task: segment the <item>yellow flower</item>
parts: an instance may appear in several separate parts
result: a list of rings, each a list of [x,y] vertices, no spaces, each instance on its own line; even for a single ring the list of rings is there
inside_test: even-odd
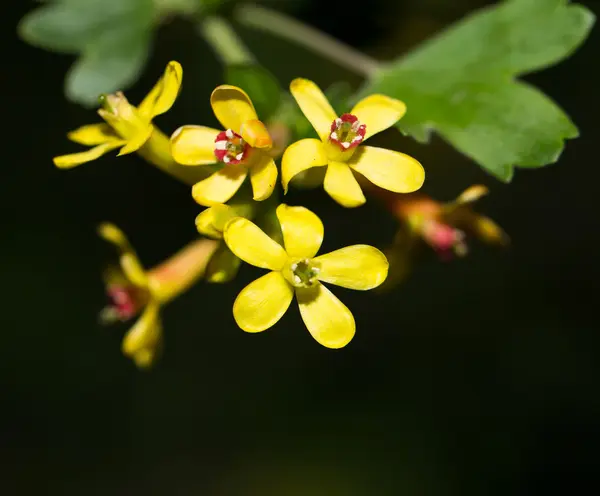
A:
[[[240,328],[251,333],[264,331],[274,325],[287,310],[295,293],[303,321],[314,339],[324,346],[330,348],[341,348],[348,344],[355,334],[355,322],[351,311],[321,283],[324,282],[356,290],[367,290],[377,287],[385,280],[388,270],[388,263],[384,255],[376,248],[366,245],[353,245],[315,258],[321,245],[324,232],[322,222],[315,214],[303,207],[292,207],[282,204],[277,207],[276,214],[281,226],[285,249],[268,236],[252,222],[240,217],[230,220],[225,227],[224,238],[232,252],[247,263],[272,271],[244,287],[236,299],[233,308],[233,315]]]
[[[102,107],[97,112],[106,122],[83,126],[69,133],[67,138],[79,144],[92,147],[86,151],[57,157],[53,159],[55,165],[60,168],[67,169],[96,159],[116,148],[121,148],[118,155],[123,155],[138,151],[145,145],[153,134],[156,139],[166,139],[152,124],[153,118],[166,112],[171,108],[178,95],[182,80],[182,67],[177,61],[170,61],[163,76],[137,108],[130,104],[122,92],[100,96]]]
[[[397,248],[406,251],[410,245],[413,249],[414,239],[421,239],[432,248],[444,259],[449,259],[452,255],[463,256],[469,251],[466,242],[467,234],[472,234],[488,244],[505,245],[509,243],[509,237],[493,220],[474,211],[472,207],[475,202],[488,193],[488,189],[482,185],[475,185],[468,188],[454,201],[445,203],[439,202],[423,194],[415,194],[402,196],[390,194],[381,190],[375,192],[385,203],[389,211],[401,221],[402,225],[397,235],[397,240],[393,243]]]
[[[272,140],[264,124],[259,120],[250,98],[242,89],[228,85],[220,85],[211,94],[211,106],[216,117],[225,129],[221,131],[207,127],[191,125],[182,126],[174,132],[171,138],[171,152],[176,162],[186,165],[204,165],[219,162],[224,166],[208,178],[195,184],[192,190],[193,197],[201,205],[209,206],[227,202],[239,189],[249,173],[252,187],[254,200],[259,201],[267,199],[274,189],[278,174],[276,165],[270,153]]]
[[[138,367],[147,368],[155,361],[162,346],[162,327],[159,313],[160,307],[185,290],[203,275],[207,264],[217,247],[217,242],[210,240],[199,240],[193,242],[156,267],[146,271],[128,240],[121,230],[109,223],[104,223],[99,228],[99,235],[115,246],[119,252],[119,263],[117,267],[110,267],[104,274],[106,290],[111,303],[101,311],[101,318],[104,322],[127,321],[141,312],[141,316],[125,336],[122,345],[122,350],[125,355],[133,359]]]
[[[377,186],[398,193],[408,193],[418,190],[424,182],[424,171],[422,165],[412,157],[395,151],[369,146],[359,146],[364,140],[392,126],[405,114],[405,103],[380,94],[371,95],[358,102],[350,112],[338,117],[326,97],[314,82],[304,79],[295,79],[290,86],[290,91],[304,114],[321,139],[303,139],[289,146],[284,153],[282,160],[282,185],[286,192],[293,177],[309,168],[327,166],[324,182],[324,188],[332,198],[345,207],[357,207],[367,202],[353,172],[358,173]]]

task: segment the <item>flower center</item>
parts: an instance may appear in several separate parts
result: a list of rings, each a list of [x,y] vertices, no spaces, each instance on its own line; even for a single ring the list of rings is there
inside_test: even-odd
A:
[[[100,316],[102,320],[108,323],[116,321],[127,321],[136,315],[140,310],[143,297],[139,290],[133,286],[112,285],[107,288],[106,292],[109,299],[109,303],[102,311]]]
[[[366,131],[366,125],[361,123],[355,115],[346,113],[334,120],[331,126],[331,131],[329,137],[330,141],[340,147],[341,150],[348,150],[356,147],[363,141]]]
[[[230,129],[220,132],[215,139],[215,146],[214,153],[217,159],[227,164],[238,164],[244,160],[247,156],[250,148],[248,144],[243,140],[241,136]]]
[[[318,275],[320,272],[320,267],[313,260],[305,259],[302,259],[291,262],[289,265],[289,271],[286,271],[287,280],[295,287],[302,288],[307,288],[315,286],[318,282]]]
[[[464,256],[467,252],[467,246],[465,240],[465,234],[463,231],[456,229],[449,225],[434,221],[428,221],[423,227],[422,233],[425,240],[429,244],[441,255],[447,259],[453,251],[456,256]]]

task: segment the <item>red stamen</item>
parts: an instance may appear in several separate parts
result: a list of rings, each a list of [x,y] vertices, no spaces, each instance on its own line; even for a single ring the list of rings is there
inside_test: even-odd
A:
[[[344,151],[357,147],[364,139],[366,131],[366,125],[361,123],[355,115],[346,113],[341,116],[332,122],[330,130],[329,140],[339,146]]]
[[[245,159],[250,148],[248,144],[243,140],[241,136],[230,129],[220,132],[215,139],[215,147],[214,152],[215,156],[218,160],[227,164],[239,164]]]

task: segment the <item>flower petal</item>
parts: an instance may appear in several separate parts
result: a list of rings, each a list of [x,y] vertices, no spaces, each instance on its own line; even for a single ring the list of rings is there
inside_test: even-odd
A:
[[[249,264],[262,268],[274,270],[281,270],[287,259],[287,254],[283,248],[260,229],[260,228],[250,221],[241,217],[237,217],[229,221],[225,227],[224,234],[224,239],[227,245],[234,254]]]
[[[347,288],[358,290],[368,290],[376,287],[383,283],[387,276],[389,264],[386,257],[380,250],[368,245],[352,245],[318,257],[314,260],[320,263],[319,280]]]
[[[148,140],[153,132],[153,125],[148,125],[147,127],[143,128],[136,133],[132,137],[128,139],[126,145],[119,151],[118,156],[129,154],[138,151]]]
[[[316,341],[328,348],[337,349],[346,346],[352,339],[355,333],[355,320],[349,309],[321,283],[312,288],[296,288],[296,294],[302,318],[308,330]]]
[[[215,139],[220,131],[208,127],[192,125],[187,125],[179,128],[171,135],[171,153],[175,161],[184,165],[198,165],[209,164],[217,162],[214,152],[215,148]]]
[[[323,142],[327,140],[331,131],[331,126],[337,116],[327,98],[318,86],[313,82],[306,79],[299,78],[293,80],[290,85],[290,90],[297,103],[305,116],[310,122]]]
[[[87,146],[93,146],[119,139],[112,128],[106,123],[99,123],[97,124],[84,125],[72,131],[67,134],[68,139],[76,143]]]
[[[487,187],[483,185],[473,185],[468,188],[461,193],[459,197],[455,201],[455,203],[463,205],[470,204],[475,202],[481,198],[489,193],[489,191]]]
[[[162,77],[151,90],[138,107],[138,110],[140,114],[150,120],[154,117],[168,111],[174,103],[179,93],[182,82],[183,71],[180,63],[171,60],[168,64]]]
[[[205,206],[210,206],[226,202],[234,196],[244,181],[247,175],[247,170],[245,166],[231,165],[226,165],[220,170],[216,172],[206,179],[195,184],[192,189],[192,195],[196,202]]]
[[[127,280],[137,286],[146,287],[148,283],[146,272],[138,258],[136,253],[126,236],[118,227],[110,223],[102,223],[98,229],[98,234],[106,241],[114,245],[120,253],[120,266]]]
[[[322,222],[318,216],[309,210],[303,207],[292,207],[282,204],[277,207],[276,212],[277,217],[280,223],[283,236],[285,249],[289,256],[293,257],[310,258],[314,257],[320,248],[324,234],[324,228]]]
[[[233,306],[233,313],[235,321],[242,330],[253,333],[264,331],[277,323],[288,309],[294,294],[292,287],[284,278],[280,272],[270,272],[249,284],[238,295]]]
[[[235,217],[243,217],[251,219],[254,212],[254,206],[252,202],[248,201],[239,201],[235,200],[227,204],[218,204],[206,209],[196,217],[196,227],[200,233],[215,239],[222,239],[222,233],[228,221]]]
[[[212,93],[210,99],[213,111],[216,117],[225,129],[232,129],[235,133],[240,133],[242,126],[246,121],[257,120],[258,118],[250,97],[241,89],[235,86],[227,85],[220,85]]]
[[[303,171],[314,167],[326,165],[328,160],[322,142],[316,139],[310,138],[298,141],[287,147],[283,155],[281,164],[282,180],[282,185],[286,194],[287,192],[289,183],[293,177]]]
[[[357,207],[365,203],[366,199],[356,179],[353,175],[351,170],[346,163],[331,161],[328,165],[324,182],[324,188],[333,199],[343,206],[349,208]]]
[[[265,153],[260,153],[261,157],[257,158],[255,163],[250,168],[250,176],[253,193],[253,199],[256,201],[262,201],[270,197],[275,187],[277,179],[278,173],[277,167],[273,159]]]
[[[361,146],[347,163],[354,170],[363,175],[374,184],[380,187],[396,193],[409,193],[418,190],[424,182],[425,174],[422,165],[415,159],[405,154],[387,149],[368,146]]]
[[[510,243],[510,238],[502,228],[498,224],[488,217],[482,215],[474,214],[474,218],[473,223],[470,227],[482,241],[492,244],[507,245]]]
[[[222,239],[222,230],[218,230],[216,226],[216,217],[221,214],[221,209],[231,210],[230,206],[219,204],[211,207],[207,208],[198,215],[195,220],[196,227],[199,233],[214,239]]]
[[[359,101],[350,112],[358,118],[361,123],[366,125],[365,140],[371,136],[384,130],[394,125],[406,112],[406,106],[403,102],[381,94],[373,94]]]
[[[126,334],[122,343],[122,352],[128,356],[133,357],[139,352],[143,350],[154,350],[159,343],[161,336],[161,327],[159,319],[159,303],[151,299],[142,314],[132,327]]]
[[[246,121],[241,125],[240,134],[245,142],[251,146],[249,147],[260,149],[271,149],[273,142],[268,130],[263,122],[256,119]]]
[[[69,169],[74,167],[97,159],[110,151],[126,144],[125,140],[116,140],[101,144],[82,152],[53,157],[53,161],[56,167],[63,169]]]

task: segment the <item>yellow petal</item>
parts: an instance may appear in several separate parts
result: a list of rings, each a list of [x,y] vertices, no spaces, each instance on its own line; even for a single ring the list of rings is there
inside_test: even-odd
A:
[[[331,161],[328,166],[324,182],[324,188],[333,199],[343,206],[349,208],[358,207],[366,202],[364,195],[356,179],[353,175],[351,170],[346,163]]]
[[[361,123],[366,125],[366,131],[364,140],[394,125],[406,112],[406,105],[401,101],[379,94],[373,94],[363,99],[356,104],[350,113],[356,116]]]
[[[223,235],[223,231],[228,221],[235,217],[240,217],[251,218],[255,206],[249,202],[241,201],[243,202],[232,202],[229,204],[218,204],[206,209],[196,217],[196,227],[200,233],[215,239],[222,239]]]
[[[241,259],[250,264],[262,268],[274,270],[281,270],[287,260],[287,255],[284,249],[253,223],[245,218],[237,217],[228,222],[224,231],[224,239],[227,245],[233,253]]]
[[[423,184],[425,177],[424,169],[418,161],[406,154],[386,149],[367,146],[360,146],[352,157],[347,163],[353,169],[363,175],[374,184],[384,189],[398,193],[409,193],[418,190]]]
[[[247,175],[247,171],[246,167],[239,165],[226,165],[221,170],[216,172],[206,179],[195,184],[192,189],[192,195],[196,202],[201,205],[208,206],[226,202],[234,196],[244,181]]]
[[[74,167],[97,159],[103,155],[114,149],[124,145],[127,143],[123,140],[116,140],[110,142],[104,143],[82,152],[54,157],[53,161],[56,167],[63,169],[69,169]]]
[[[379,250],[369,245],[352,245],[318,257],[314,260],[320,262],[320,272],[318,276],[319,280],[347,288],[358,290],[368,290],[376,287],[383,283],[387,276],[389,265],[386,256]]]
[[[279,272],[270,272],[249,284],[238,295],[233,306],[233,313],[235,321],[242,330],[252,333],[261,332],[271,327],[278,322],[288,309],[294,294],[291,286]]]
[[[316,214],[303,207],[291,207],[282,203],[276,210],[276,214],[281,226],[286,251],[290,257],[311,258],[315,256],[321,245],[324,234],[324,228],[322,222]]]
[[[225,129],[232,129],[235,133],[240,133],[242,126],[245,122],[258,119],[255,109],[248,95],[241,89],[237,87],[229,85],[220,85],[212,93],[210,98],[213,111],[216,117]]]
[[[121,229],[120,229],[115,225],[111,223],[106,222],[98,225],[98,234],[105,240],[115,245],[118,249],[124,252],[132,250],[131,246],[127,238]]]
[[[506,245],[510,243],[509,237],[503,229],[491,219],[485,216],[475,214],[473,224],[471,227],[482,241],[493,244]]]
[[[456,199],[455,203],[464,205],[474,203],[482,197],[488,194],[489,191],[487,187],[483,185],[473,185],[468,188],[462,192],[460,196]]]
[[[84,125],[72,131],[67,134],[68,139],[79,144],[87,146],[94,146],[118,139],[119,139],[111,127],[106,123],[100,123],[98,124]]]
[[[128,139],[124,147],[119,151],[118,156],[129,154],[137,151],[147,142],[151,135],[153,131],[153,125],[149,125],[141,129],[137,132],[132,137]]]
[[[216,137],[220,131],[208,127],[191,125],[187,125],[179,128],[171,135],[171,153],[175,161],[184,165],[199,165],[215,163],[217,160],[214,154]]]
[[[195,220],[196,227],[199,233],[214,239],[222,239],[222,231],[217,229],[215,225],[217,213],[216,209],[221,207],[229,210],[231,208],[226,205],[215,205],[206,209],[197,216]]]
[[[256,119],[250,120],[244,122],[241,127],[240,134],[246,143],[248,143],[252,148],[263,149],[270,149],[272,146],[272,139],[264,123],[259,120]]]
[[[355,322],[352,314],[346,306],[321,283],[312,288],[296,288],[296,294],[302,318],[308,330],[316,341],[328,348],[337,349],[346,346],[352,339],[355,333]]]
[[[298,141],[287,147],[283,155],[281,165],[282,179],[282,185],[286,194],[287,192],[289,183],[293,177],[305,170],[319,166],[323,166],[327,164],[327,158],[323,144],[319,140],[310,138]]]
[[[262,201],[270,197],[275,187],[278,175],[278,171],[275,163],[273,159],[265,153],[261,153],[261,156],[257,158],[255,163],[250,167],[250,176],[253,193],[253,199],[256,201]]]
[[[102,223],[98,228],[98,233],[102,238],[116,247],[120,254],[120,262],[121,268],[128,280],[135,285],[143,287],[147,286],[147,278],[146,273],[136,254],[134,249],[125,235],[118,227],[110,223]]]
[[[128,252],[122,254],[120,258],[120,264],[123,271],[128,280],[135,285],[141,287],[147,287],[148,283],[148,279],[145,270],[134,252]]]
[[[131,356],[144,349],[152,349],[156,347],[160,341],[161,327],[159,320],[159,304],[152,299],[148,304],[139,318],[133,326],[127,333],[124,338],[122,345],[122,350],[124,354]]]
[[[139,113],[149,120],[156,116],[167,112],[173,105],[179,93],[182,81],[183,71],[181,65],[175,61],[168,62],[168,64],[162,77],[151,90],[138,107]]]
[[[305,79],[299,78],[292,81],[290,85],[290,90],[297,103],[305,116],[310,122],[323,142],[327,140],[331,131],[331,126],[337,115],[326,97],[318,86],[312,81]]]

